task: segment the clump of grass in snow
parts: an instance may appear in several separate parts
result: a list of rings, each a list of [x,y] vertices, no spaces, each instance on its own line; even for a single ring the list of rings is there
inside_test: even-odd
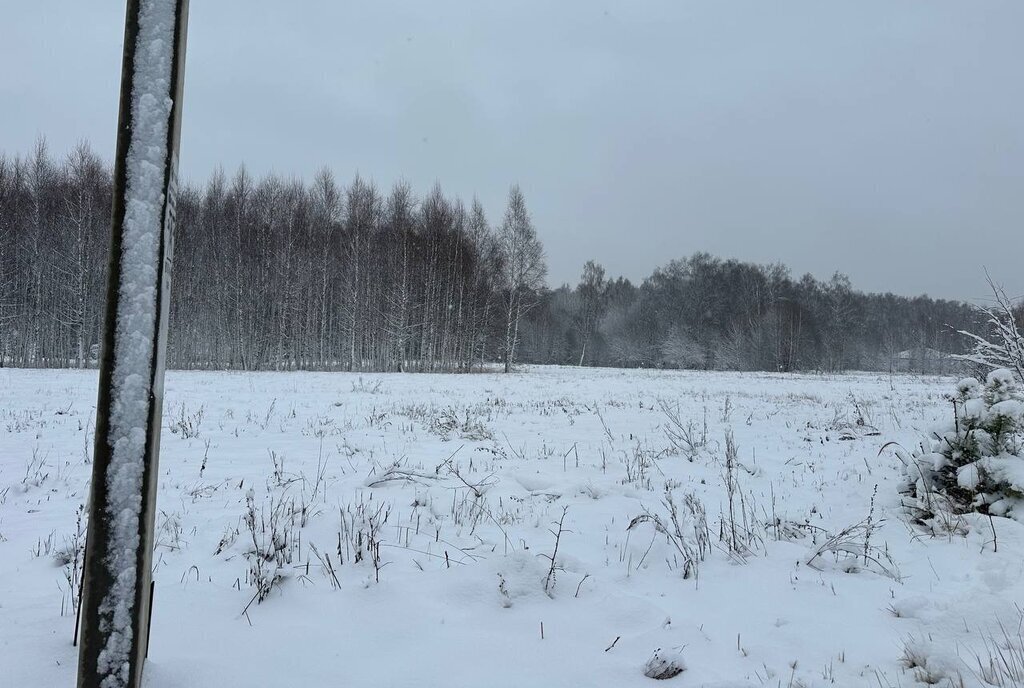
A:
[[[720,519],[719,540],[723,542],[729,555],[735,559],[743,561],[748,554],[763,546],[763,539],[756,526],[755,509],[752,496],[745,495],[739,482],[738,468],[740,464],[738,458],[738,449],[731,429],[725,433],[725,469],[722,477],[726,487],[728,512],[723,514]]]
[[[684,672],[686,667],[679,652],[675,651],[665,651],[658,647],[644,666],[644,675],[655,680],[665,680],[673,678]]]
[[[190,413],[186,410],[186,406],[183,401],[179,407],[179,412],[176,418],[171,421],[168,426],[171,433],[179,436],[183,439],[189,439],[198,437],[200,433],[203,418],[206,411],[202,405],[194,413]]]
[[[902,578],[898,568],[887,549],[871,544],[872,534],[882,521],[872,522],[870,517],[862,521],[846,527],[829,537],[813,551],[806,561],[806,565],[819,570],[824,569],[831,555],[834,566],[848,573],[854,573],[866,569],[900,582]]]
[[[1000,621],[998,637],[991,633],[983,636],[983,650],[976,652],[972,652],[975,668],[969,664],[969,670],[986,685],[1002,688],[1018,688],[1024,685],[1024,634],[1020,625],[1014,632],[1009,631]],[[1020,620],[1024,623],[1024,612]]]
[[[299,531],[299,514],[295,511],[293,500],[286,500],[283,496],[275,499],[272,493],[265,502],[257,508],[254,490],[250,489],[246,497],[246,512],[243,519],[250,536],[251,546],[243,553],[249,564],[247,583],[256,589],[253,600],[261,604],[286,578],[285,566],[293,562],[298,555]]]

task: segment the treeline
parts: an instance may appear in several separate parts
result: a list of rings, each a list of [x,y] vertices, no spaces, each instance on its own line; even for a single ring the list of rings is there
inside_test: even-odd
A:
[[[607,277],[599,265],[587,262],[579,285],[546,289],[544,255],[520,190],[513,186],[503,219],[492,227],[478,201],[466,205],[435,188],[420,198],[403,182],[385,192],[359,177],[344,187],[325,169],[309,183],[272,175],[256,180],[243,168],[229,176],[217,171],[203,187],[181,186],[177,206],[168,365],[179,368],[469,371],[497,361],[594,365],[756,370],[889,370],[900,351],[928,349],[959,354],[965,345],[954,331],[978,325],[976,310],[960,302],[860,293],[841,274],[824,283],[807,275],[795,281],[781,265],[760,266],[698,254],[669,263],[638,285]],[[42,141],[28,156],[0,156],[0,364],[27,366],[86,366],[95,364],[103,316],[112,191],[110,168],[84,143],[61,160],[53,160]]]
[[[444,195],[438,186],[419,199],[405,183],[398,183],[386,194],[359,177],[346,187],[338,186],[329,170],[320,171],[311,184],[270,175],[256,181],[243,167],[229,178],[217,171],[203,189],[182,185],[177,201],[167,365],[180,368],[467,371],[491,360],[514,357],[519,335],[518,324],[543,282],[543,254],[518,187],[512,187],[503,223],[493,232],[478,201],[468,206]],[[87,366],[95,360],[104,308],[112,190],[111,172],[84,143],[61,162],[53,162],[42,141],[28,157],[0,158],[0,360],[14,366]]]
[[[786,371],[892,370],[902,357],[904,370],[934,369],[936,355],[964,352],[967,344],[957,330],[979,331],[981,319],[978,309],[961,302],[884,294],[867,294],[855,291],[847,277],[837,273],[827,283],[807,275],[795,280],[784,265],[755,265],[698,253],[659,268],[638,286],[623,279],[607,279],[601,266],[588,262],[577,287],[563,286],[545,294],[542,304],[530,314],[524,328],[523,356],[545,363],[713,369]]]

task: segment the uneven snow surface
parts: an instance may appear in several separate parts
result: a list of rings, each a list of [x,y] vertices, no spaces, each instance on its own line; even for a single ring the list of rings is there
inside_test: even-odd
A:
[[[100,615],[113,629],[99,659],[99,670],[107,675],[102,685],[112,688],[126,684],[132,639],[131,603],[135,596],[137,577],[136,566],[147,419],[152,380],[150,371],[156,326],[156,301],[167,138],[172,103],[169,99],[176,4],[171,0],[141,0],[131,103],[132,127],[126,167],[126,198],[117,325],[118,335],[113,372],[113,401],[110,416],[111,459],[108,474],[108,510],[111,520],[111,548],[105,562],[115,582],[111,591],[100,603]]]
[[[986,686],[981,667],[1000,643],[1019,643],[1020,602],[1024,596],[1024,526],[1005,518],[967,517],[939,536],[908,523],[896,492],[901,464],[883,445],[894,440],[909,450],[952,409],[944,397],[954,380],[866,375],[820,376],[533,368],[514,375],[388,375],[174,372],[168,374],[157,520],[156,589],[146,688],[219,688],[262,686],[486,687],[654,686],[645,673],[672,675],[666,686],[876,686]],[[71,646],[74,618],[63,562],[72,561],[77,511],[87,498],[96,382],[95,371],[0,371],[0,687],[74,685],[76,650]],[[703,549],[695,574],[685,579],[684,552]],[[704,507],[707,525],[702,543],[692,507]],[[700,443],[707,422],[707,444],[689,451],[681,435]],[[735,462],[727,462],[727,430],[734,436]],[[676,507],[681,537],[676,537],[668,497]],[[554,571],[550,562],[563,513]]]

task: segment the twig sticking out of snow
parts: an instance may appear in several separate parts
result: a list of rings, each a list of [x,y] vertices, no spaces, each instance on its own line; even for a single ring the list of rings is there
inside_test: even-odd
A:
[[[553,530],[549,531],[555,536],[555,542],[553,551],[551,555],[544,554],[540,555],[550,560],[550,566],[545,580],[544,587],[545,592],[549,597],[553,597],[554,588],[556,583],[556,562],[561,538],[564,533],[569,531],[564,530],[564,521],[568,510],[568,506],[564,506],[562,512],[561,516],[557,524],[557,530]]]

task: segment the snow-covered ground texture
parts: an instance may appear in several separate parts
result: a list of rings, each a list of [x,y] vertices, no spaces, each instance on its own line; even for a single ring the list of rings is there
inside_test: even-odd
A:
[[[908,453],[950,414],[950,379],[867,375],[821,376],[531,368],[515,375],[385,375],[175,372],[168,374],[158,504],[154,616],[145,682],[149,688],[261,686],[516,686],[651,686],[810,686],[1021,685],[1006,675],[1021,658],[1019,601],[1024,597],[1024,526],[1010,519],[966,516],[924,531],[900,509],[900,462],[884,444],[897,441]],[[0,686],[73,685],[78,655],[72,645],[75,605],[67,578],[74,578],[85,527],[78,522],[89,479],[96,382],[95,372],[0,370]]]

